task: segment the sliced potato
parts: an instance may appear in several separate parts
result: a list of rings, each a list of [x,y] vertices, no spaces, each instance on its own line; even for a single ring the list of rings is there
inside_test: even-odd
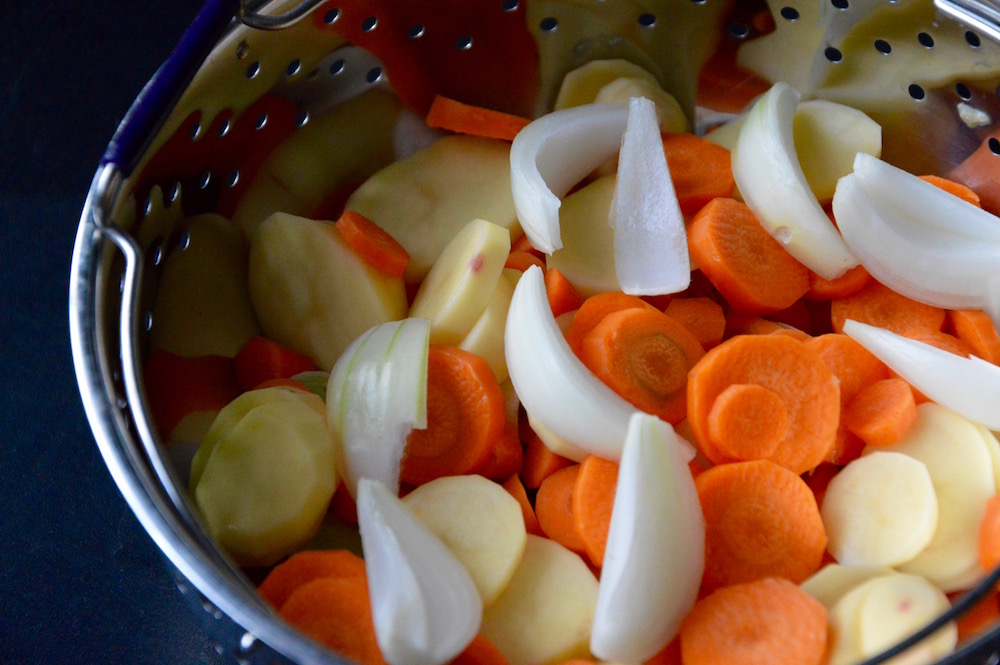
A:
[[[613,229],[609,223],[609,213],[616,186],[616,175],[605,175],[564,198],[559,213],[563,247],[547,257],[547,266],[558,270],[584,295],[620,290],[614,263],[614,240]]]
[[[504,383],[508,377],[504,348],[504,342],[506,317],[516,284],[522,273],[513,269],[504,269],[486,308],[457,347],[478,355],[486,360],[500,383]]]

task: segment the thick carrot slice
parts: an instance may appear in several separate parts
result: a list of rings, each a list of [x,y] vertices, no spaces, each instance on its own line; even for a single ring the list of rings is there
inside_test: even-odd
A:
[[[709,351],[692,369],[688,378],[688,418],[700,449],[708,459],[717,464],[734,460],[717,449],[713,443],[708,422],[713,405],[721,393],[733,384],[757,384],[777,394],[784,403],[788,416],[788,429],[772,453],[765,458],[798,473],[808,471],[824,460],[834,444],[841,408],[837,379],[817,354],[803,343],[785,335],[741,335],[730,339]]]
[[[509,661],[506,658],[494,644],[480,634],[477,634],[465,649],[451,661],[450,665],[509,665]]]
[[[934,175],[924,175],[919,177],[923,180],[977,207],[981,207],[980,198],[970,187],[956,181]]]
[[[538,266],[545,272],[546,266],[544,260],[533,253],[528,251],[512,250],[509,254],[505,263],[504,267],[517,270],[523,272],[532,266]]]
[[[434,98],[428,111],[425,122],[429,127],[445,129],[453,132],[503,140],[512,141],[519,131],[530,123],[530,119],[478,106],[468,104],[437,94]]]
[[[566,333],[567,342],[573,351],[578,355],[584,338],[607,314],[627,309],[636,308],[660,311],[658,309],[641,298],[619,292],[608,292],[594,295],[586,298],[577,311]]]
[[[732,197],[735,187],[735,182],[732,171],[731,151],[708,140],[690,133],[670,133],[663,135],[663,144],[670,174],[682,213],[686,215],[693,215],[712,199],[719,197]]]
[[[829,333],[806,340],[803,345],[817,353],[822,361],[836,376],[840,385],[840,397],[842,403],[846,403],[865,387],[880,380],[889,378],[889,371],[887,366],[858,342],[842,333]]]
[[[829,300],[848,297],[858,292],[871,280],[871,276],[861,264],[849,270],[839,277],[829,280],[822,277],[811,271],[809,275],[809,288],[804,298],[814,300]]]
[[[721,589],[698,601],[679,629],[682,661],[686,665],[820,665],[825,660],[828,631],[827,612],[823,605],[787,580],[770,578]]]
[[[579,309],[584,299],[566,277],[558,269],[552,268],[545,271],[545,284],[548,299],[553,316],[557,317],[567,312]]]
[[[356,576],[365,577],[365,565],[363,559],[348,550],[305,550],[296,553],[272,569],[258,587],[258,591],[275,609],[280,609],[295,590],[306,583],[319,578]]]
[[[603,557],[608,535],[618,476],[618,464],[592,455],[584,459],[580,466],[573,494],[573,513],[577,531],[583,541],[585,552],[595,566],[599,567],[603,565]]]
[[[299,373],[318,369],[312,359],[267,338],[258,336],[247,340],[233,360],[233,367],[237,380],[244,391],[251,390],[268,380],[278,379],[288,379]]]
[[[788,307],[805,294],[809,287],[809,270],[791,256],[763,227],[746,204],[730,198],[716,198],[702,208],[694,217],[688,227],[688,244],[691,255],[697,265],[734,309],[754,313],[774,312]]]
[[[686,415],[686,386],[688,372],[705,353],[700,343],[684,326],[658,310],[634,308],[611,313],[604,317],[583,339],[579,356],[582,362],[602,381],[634,406],[671,423],[680,422]]]
[[[451,346],[431,344],[428,357],[427,407],[427,429],[411,431],[402,463],[401,478],[403,482],[416,486],[442,476],[467,474],[486,466],[503,434],[506,422],[503,392],[488,363],[477,355]]]
[[[976,310],[949,310],[947,314],[949,325],[956,337],[966,343],[974,354],[982,359],[995,364],[1000,364],[1000,335],[989,316],[982,311]]]
[[[538,521],[534,509],[527,495],[525,488],[518,475],[515,474],[502,483],[502,487],[517,500],[521,508],[527,532],[534,535],[544,536]]]
[[[991,571],[1000,563],[1000,494],[993,496],[987,501],[979,527],[978,558],[984,570]]]
[[[516,430],[512,426],[507,425],[495,446],[486,464],[480,469],[475,472],[497,482],[498,482],[517,474],[522,468],[524,457],[524,450]]]
[[[320,577],[299,586],[282,606],[279,613],[288,622],[323,645],[344,657],[362,665],[385,665],[385,661],[377,644],[365,576]]]
[[[405,248],[388,233],[371,220],[354,211],[345,210],[336,223],[337,229],[349,247],[366,262],[380,272],[393,277],[402,277],[410,258]]]
[[[911,428],[916,419],[916,405],[911,388],[905,380],[898,378],[888,378],[876,382],[863,389],[846,404],[842,416],[849,431],[855,434],[869,446],[889,446],[900,441]]]
[[[866,286],[852,296],[833,300],[831,304],[831,319],[834,332],[842,332],[844,323],[848,318],[886,329],[908,337],[913,331],[940,331],[946,315],[943,309],[920,303],[895,292],[875,280],[871,280]]]
[[[529,237],[525,234],[523,234],[511,242],[511,251],[526,251],[534,254],[539,258],[544,258],[545,254],[539,250],[535,249],[531,244]]]
[[[684,297],[674,298],[666,307],[664,312],[669,316],[685,326],[698,340],[706,350],[715,346],[721,342],[725,332],[726,322],[723,307],[709,297]]]
[[[706,559],[702,587],[707,592],[724,586],[778,576],[799,584],[819,569],[826,546],[826,534],[813,493],[800,476],[767,460],[716,465],[699,475],[695,481],[706,522]]]
[[[552,452],[533,431],[526,427],[527,432],[522,436],[522,440],[526,440],[524,457],[520,477],[526,489],[537,489],[546,478],[561,469],[574,463],[570,460]]]
[[[558,470],[544,480],[538,490],[535,500],[535,511],[540,527],[547,537],[576,552],[585,552],[585,544],[577,530],[573,510],[573,494],[580,467],[579,463]]]
[[[151,353],[144,366],[143,378],[153,421],[163,437],[168,437],[185,416],[195,412],[220,410],[239,395],[241,391],[234,372],[232,359],[215,355],[190,358],[162,350]]]
[[[773,454],[788,429],[788,414],[783,399],[776,393],[758,384],[732,384],[718,395],[712,406],[707,419],[708,431],[714,447],[721,455],[735,459],[763,459]]]

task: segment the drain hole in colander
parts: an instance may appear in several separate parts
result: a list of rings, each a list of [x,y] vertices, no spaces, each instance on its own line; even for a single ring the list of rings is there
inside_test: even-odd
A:
[[[988,141],[988,146],[991,152],[996,155],[1000,155],[1000,141],[995,137],[991,137]]]
[[[369,32],[373,30],[377,27],[378,23],[378,18],[373,16],[365,19],[362,24],[361,28],[363,32]]]
[[[933,47],[935,43],[933,37],[929,33],[925,32],[920,32],[917,36],[918,42],[925,47],[929,49]]]
[[[218,129],[218,136],[221,138],[227,135],[231,128],[231,123],[228,118],[223,120]]]
[[[246,75],[248,79],[253,79],[259,74],[260,70],[260,62],[255,62],[248,66],[246,71]]]
[[[301,62],[299,59],[295,59],[288,64],[286,68],[286,73],[287,77],[292,77],[299,73],[301,69]]]
[[[739,39],[744,39],[749,35],[750,29],[746,23],[740,22],[734,22],[729,25],[729,32],[732,37]]]
[[[179,251],[183,251],[187,250],[190,245],[191,240],[189,232],[186,230],[179,235],[177,247]]]
[[[239,181],[240,175],[238,169],[234,169],[228,176],[226,182],[227,187],[232,188],[236,186]]]
[[[379,67],[373,67],[366,72],[365,80],[370,84],[375,84],[381,79],[382,75],[382,69]]]
[[[920,85],[916,84],[909,84],[908,91],[912,99],[919,101],[923,100],[925,98],[926,94],[924,90]]]
[[[207,188],[211,181],[211,171],[206,171],[201,174],[198,182],[199,188],[203,190]]]
[[[790,21],[796,21],[799,17],[799,12],[794,7],[786,6],[781,8],[780,14],[785,20]]]
[[[295,124],[297,127],[301,127],[308,123],[309,119],[309,114],[307,110],[300,110],[295,119]]]
[[[962,99],[967,101],[971,99],[972,93],[968,86],[962,83],[957,83],[955,89],[958,96]]]
[[[874,43],[875,48],[881,53],[887,55],[891,53],[892,48],[890,44],[886,40],[882,39],[876,39]]]
[[[557,29],[558,25],[558,20],[553,17],[546,17],[541,20],[539,24],[540,29],[544,32],[552,32]]]
[[[467,50],[471,49],[473,42],[472,37],[466,35],[458,38],[455,43],[455,48],[459,50]]]
[[[338,8],[334,8],[327,11],[323,19],[325,24],[329,25],[334,23],[338,19],[340,14],[340,10]]]
[[[167,199],[166,199],[168,203],[173,203],[179,198],[180,194],[181,187],[179,182],[174,182],[170,187],[167,193]]]
[[[981,43],[980,37],[975,33],[971,31],[966,31],[965,36],[966,41],[971,47],[976,48],[980,47]]]
[[[200,136],[202,128],[200,122],[194,122],[190,130],[189,135],[191,140],[193,141],[197,140]]]
[[[828,61],[832,63],[838,63],[843,60],[843,56],[842,52],[838,49],[834,47],[830,46],[825,49],[824,54]]]
[[[501,5],[501,9],[506,12],[513,12],[517,10],[519,5],[518,0],[503,0]]]
[[[647,27],[653,27],[656,22],[656,16],[651,13],[642,13],[638,18],[638,22],[640,26]]]
[[[425,27],[421,24],[417,24],[410,28],[408,35],[410,39],[417,39],[423,36],[425,32]]]
[[[256,130],[260,130],[264,128],[268,121],[268,116],[266,112],[259,115],[256,119],[254,124]]]
[[[849,4],[848,0],[831,0],[831,3],[836,9],[845,10],[849,8]]]
[[[344,69],[346,63],[343,59],[339,59],[330,64],[329,71],[331,75],[335,76],[341,73]]]

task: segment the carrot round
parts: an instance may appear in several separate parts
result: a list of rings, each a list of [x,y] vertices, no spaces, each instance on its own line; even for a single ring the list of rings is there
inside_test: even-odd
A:
[[[848,319],[887,329],[901,335],[908,336],[913,331],[940,331],[946,315],[943,309],[920,303],[896,292],[872,279],[866,286],[853,295],[833,300],[831,304],[831,320],[834,332],[842,332],[844,322]]]
[[[503,434],[506,423],[503,392],[488,363],[480,356],[451,346],[431,344],[428,357],[427,404],[427,428],[411,431],[401,466],[401,481],[413,485],[420,485],[441,476],[469,474],[486,466]]]
[[[842,333],[828,333],[806,340],[804,344],[807,348],[817,353],[822,361],[836,376],[840,386],[840,395],[842,403],[848,402],[865,387],[880,380],[889,378],[889,369],[885,364],[855,340]]]
[[[976,310],[951,310],[947,312],[948,322],[956,337],[966,343],[974,355],[994,364],[1000,364],[1000,336],[990,317],[982,311]]]
[[[545,271],[545,284],[548,299],[553,316],[557,317],[567,312],[579,309],[583,302],[583,298],[567,278],[558,269],[552,268]]]
[[[524,520],[526,531],[530,534],[544,536],[539,524],[533,507],[527,495],[525,488],[518,475],[514,474],[502,483],[502,487],[512,496],[517,500],[520,506]]]
[[[829,300],[847,297],[858,292],[871,280],[871,276],[862,264],[850,269],[840,276],[833,279],[825,279],[810,270],[809,277],[809,288],[804,297],[813,300]]]
[[[545,479],[539,488],[535,498],[535,511],[540,527],[547,537],[569,549],[578,552],[585,552],[585,544],[577,530],[573,510],[573,494],[579,471],[579,463],[559,470]]]
[[[888,378],[876,382],[861,390],[851,401],[846,404],[842,416],[849,431],[855,434],[869,446],[889,446],[900,441],[911,428],[917,417],[916,406],[912,390],[907,382],[900,378]]]
[[[597,294],[586,298],[577,311],[566,333],[567,342],[573,351],[578,355],[584,338],[607,314],[627,309],[636,308],[660,311],[641,298],[619,292],[607,292]]]
[[[493,449],[492,453],[484,466],[475,472],[480,475],[498,482],[517,474],[523,465],[524,451],[516,430],[508,424]]]
[[[445,129],[453,132],[503,140],[512,141],[519,131],[530,123],[529,119],[483,107],[468,104],[437,94],[434,98],[428,111],[425,121],[429,127]]]
[[[669,133],[662,136],[663,146],[670,174],[682,213],[686,215],[693,215],[715,197],[731,197],[736,187],[731,164],[731,154],[729,150],[704,138],[688,133]]]
[[[735,459],[763,459],[774,453],[779,443],[788,430],[788,414],[783,399],[776,393],[758,384],[734,384],[729,386],[718,395],[711,408],[707,419],[708,433],[714,447],[721,455]]]
[[[979,561],[985,571],[992,571],[1000,562],[1000,493],[990,498],[986,503],[979,529],[978,552]]]
[[[784,403],[788,418],[787,430],[773,451],[764,457],[797,473],[808,471],[824,460],[834,444],[841,408],[837,379],[816,353],[801,342],[785,335],[741,335],[730,339],[709,351],[692,369],[688,378],[688,419],[701,451],[708,459],[717,464],[735,460],[720,451],[713,443],[708,421],[715,401],[730,386],[736,384],[756,384],[778,395]]]
[[[362,665],[386,665],[377,643],[366,579],[363,575],[362,576],[326,577],[313,580],[298,587],[281,607],[279,615],[307,635],[341,656]]]
[[[987,136],[983,140],[979,147],[968,157],[945,176],[949,179],[964,184],[973,190],[979,198],[981,207],[995,215],[1000,214],[1000,156],[992,149],[1000,135],[1000,130],[995,129]]]
[[[536,265],[541,268],[544,274],[546,268],[545,261],[530,251],[512,250],[509,254],[505,262],[504,268],[514,269],[523,273],[530,267]]]
[[[977,207],[981,207],[980,198],[976,192],[966,185],[953,180],[934,175],[924,175],[919,177],[923,180]]]
[[[720,589],[699,601],[681,624],[680,639],[682,662],[686,665],[818,665],[825,661],[828,631],[827,612],[823,605],[787,580],[770,578]]]
[[[241,388],[245,391],[254,389],[266,381],[277,379],[288,379],[299,373],[318,369],[311,357],[303,355],[267,338],[258,336],[246,341],[233,360],[233,369]]]
[[[573,494],[573,514],[577,531],[583,541],[585,552],[595,566],[599,567],[603,566],[603,559],[617,484],[618,464],[592,455],[584,459],[580,466]]]
[[[335,223],[337,229],[349,247],[367,263],[380,272],[393,277],[402,277],[410,259],[408,252],[397,240],[371,220],[357,212],[346,210]]]
[[[827,538],[813,492],[799,475],[766,460],[717,465],[701,473],[695,481],[706,524],[705,570],[702,582],[703,590],[711,591],[724,586],[778,576],[799,584],[819,569],[827,543]]]
[[[570,460],[551,451],[542,441],[539,436],[527,427],[527,433],[523,435],[526,440],[524,455],[520,476],[526,489],[537,489],[546,478],[557,471],[575,463]]]
[[[663,312],[686,327],[702,345],[707,350],[719,344],[723,339],[726,323],[725,315],[722,306],[710,298],[703,297],[680,297],[672,299]]]
[[[791,256],[763,227],[747,205],[731,198],[716,198],[702,208],[688,226],[688,246],[693,260],[735,310],[756,313],[774,312],[788,307],[805,294],[809,287],[809,270]]]
[[[684,326],[658,310],[633,308],[619,311],[607,315],[587,333],[582,341],[579,354],[580,359],[598,378],[635,407],[669,422],[676,423],[685,418],[687,397],[686,388],[688,372],[705,353],[700,343]]]
[[[258,587],[258,591],[275,609],[280,609],[295,590],[302,585],[315,579],[330,577],[365,576],[365,565],[363,559],[348,550],[305,550],[296,553],[272,569]]]

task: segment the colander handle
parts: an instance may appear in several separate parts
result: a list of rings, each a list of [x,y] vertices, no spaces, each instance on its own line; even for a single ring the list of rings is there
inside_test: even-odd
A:
[[[984,33],[994,41],[1000,42],[1000,2],[993,0],[934,0],[935,7],[943,13]]]

